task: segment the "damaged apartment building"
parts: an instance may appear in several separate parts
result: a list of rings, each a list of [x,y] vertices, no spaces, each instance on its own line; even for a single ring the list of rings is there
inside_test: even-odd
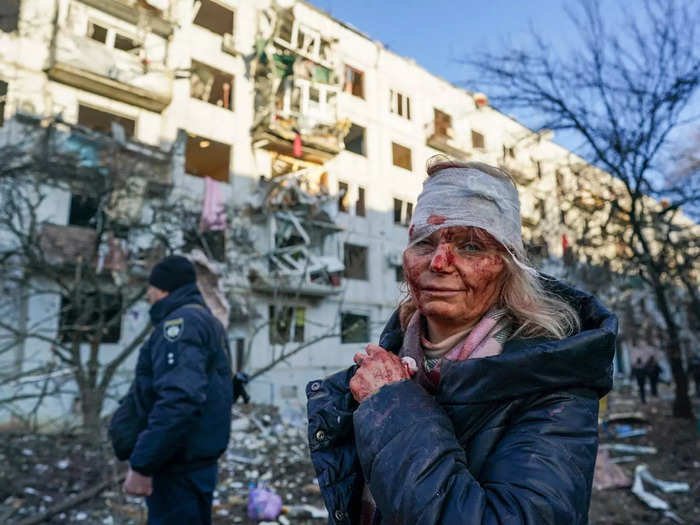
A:
[[[458,88],[302,0],[13,0],[0,25],[0,136],[7,137],[19,126],[56,127],[61,133],[119,144],[121,153],[158,157],[159,172],[147,167],[127,179],[128,209],[135,193],[144,205],[130,212],[136,216],[158,199],[185,205],[180,232],[153,227],[153,237],[112,236],[113,251],[119,243],[118,267],[148,264],[134,256],[143,248],[155,248],[156,238],[199,263],[200,283],[210,305],[229,330],[233,368],[257,375],[249,387],[254,400],[298,407],[303,403],[305,383],[351,364],[353,354],[376,339],[404,292],[401,262],[412,212],[423,183],[425,159],[439,153],[511,168],[520,186],[526,240],[537,257],[564,259],[571,250],[593,265],[614,259],[616,247],[586,246],[584,233],[597,225],[594,213],[608,196],[586,193],[572,205],[564,198],[585,182],[571,166],[582,162],[552,141],[552,133],[535,133],[489,106],[487,96]],[[90,188],[59,191],[42,212],[44,227],[58,231],[72,258],[77,257],[95,228]],[[148,322],[146,302],[130,305],[104,345],[107,353],[117,354]],[[16,351],[11,364],[19,370],[51,357],[50,344],[36,339]],[[54,297],[22,305],[24,322],[61,308]],[[121,365],[119,378],[130,377],[135,355]],[[48,332],[60,330],[60,315],[42,324]]]

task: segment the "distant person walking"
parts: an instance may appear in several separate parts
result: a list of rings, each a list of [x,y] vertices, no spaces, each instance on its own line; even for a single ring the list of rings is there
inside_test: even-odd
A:
[[[654,355],[650,356],[645,365],[647,377],[649,378],[650,383],[651,395],[654,397],[658,397],[658,383],[660,375],[662,370],[655,357],[653,356]]]
[[[638,385],[639,395],[642,403],[645,404],[646,402],[646,392],[645,392],[647,372],[646,373],[646,368],[641,358],[642,357],[638,357],[633,365],[631,373],[636,380]]]

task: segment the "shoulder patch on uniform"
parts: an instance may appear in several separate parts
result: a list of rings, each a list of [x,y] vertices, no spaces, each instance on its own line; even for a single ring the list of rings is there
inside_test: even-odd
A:
[[[176,341],[181,335],[184,329],[184,318],[178,318],[169,320],[164,323],[164,337],[168,340],[172,342]]]

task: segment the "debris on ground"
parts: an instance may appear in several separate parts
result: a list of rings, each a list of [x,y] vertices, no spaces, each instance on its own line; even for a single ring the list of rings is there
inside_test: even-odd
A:
[[[604,490],[627,487],[631,486],[631,480],[618,465],[612,462],[608,450],[599,450],[596,460],[593,484],[594,489],[599,490]]]
[[[17,524],[45,513],[58,505],[69,503],[93,490],[96,494],[52,515],[42,522],[46,524],[121,525],[146,525],[146,511],[144,499],[124,495],[118,482],[112,480],[123,474],[127,465],[116,460],[107,441],[95,444],[76,434],[46,435],[3,431],[0,443],[0,523]],[[214,494],[212,518],[215,525],[246,524],[259,523],[247,517],[247,507],[251,488],[262,485],[279,495],[283,506],[276,523],[290,523],[296,525],[320,525],[327,516],[308,451],[305,420],[301,408],[287,409],[281,414],[276,407],[250,404],[235,406],[229,448],[219,461],[219,482]]]

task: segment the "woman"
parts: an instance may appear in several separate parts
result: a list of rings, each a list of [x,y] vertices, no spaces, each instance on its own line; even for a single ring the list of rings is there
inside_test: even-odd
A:
[[[433,161],[413,216],[403,263],[410,295],[394,313],[377,344],[355,356],[356,366],[307,387],[311,455],[332,523],[445,523],[586,524],[597,446],[597,400],[611,388],[611,365],[617,328],[616,318],[592,297],[540,276],[527,265],[522,241],[517,190],[506,172],[481,163]]]

